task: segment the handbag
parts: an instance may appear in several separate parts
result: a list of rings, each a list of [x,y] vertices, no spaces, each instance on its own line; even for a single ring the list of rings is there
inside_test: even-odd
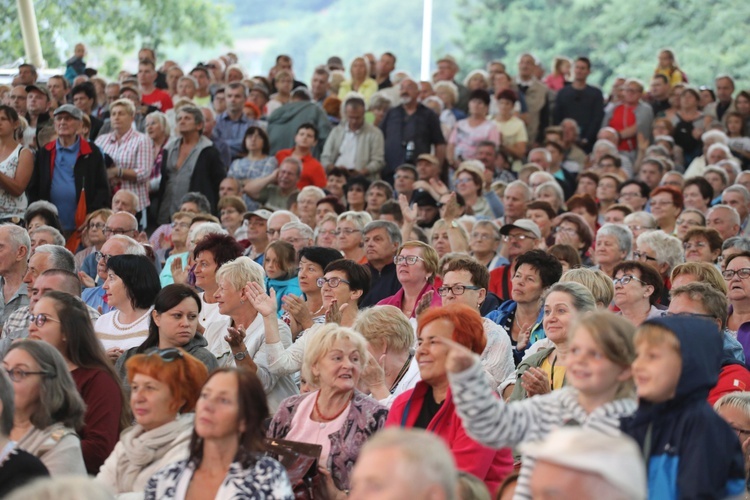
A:
[[[268,454],[277,459],[285,468],[293,489],[296,500],[328,500],[328,495],[324,479],[318,472],[318,463],[322,450],[322,445],[312,444],[273,438],[265,438],[265,444]]]

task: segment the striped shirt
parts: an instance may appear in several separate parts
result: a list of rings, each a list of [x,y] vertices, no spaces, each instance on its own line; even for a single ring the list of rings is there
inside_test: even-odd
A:
[[[150,178],[154,163],[154,153],[149,138],[144,134],[130,129],[118,140],[115,132],[108,133],[97,138],[95,142],[105,154],[109,155],[114,161],[114,166],[125,170],[130,169],[135,171],[137,178],[135,182],[122,180],[120,188],[132,191],[138,196],[139,201],[138,212],[150,206],[150,201],[148,193]]]
[[[636,409],[636,401],[632,399],[620,399],[602,405],[589,414],[579,405],[577,389],[566,387],[548,394],[529,398],[508,404],[495,397],[479,363],[475,363],[472,367],[458,374],[450,373],[449,377],[454,404],[468,434],[478,442],[492,448],[514,447],[523,442],[543,440],[551,431],[563,426],[576,425],[611,435],[619,433],[620,418],[632,414]],[[530,480],[535,461],[530,457],[524,456],[514,499],[531,499]]]

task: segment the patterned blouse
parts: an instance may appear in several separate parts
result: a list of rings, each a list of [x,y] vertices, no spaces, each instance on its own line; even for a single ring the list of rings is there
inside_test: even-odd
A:
[[[274,459],[269,457],[260,457],[248,468],[243,468],[239,462],[233,462],[215,497],[217,499],[290,500],[294,499],[291,483],[282,465]],[[163,468],[149,479],[145,491],[145,500],[180,499],[185,498],[190,482],[195,471],[195,466],[186,459]]]
[[[350,490],[351,473],[362,446],[374,433],[384,427],[388,413],[388,409],[372,398],[356,390],[354,395],[347,418],[340,430],[329,436],[331,444],[329,457],[325,465],[331,472],[334,483],[339,490]],[[315,396],[316,392],[289,397],[282,402],[270,425],[267,436],[272,438],[283,439],[289,433],[294,415],[300,406],[300,402],[306,397]]]

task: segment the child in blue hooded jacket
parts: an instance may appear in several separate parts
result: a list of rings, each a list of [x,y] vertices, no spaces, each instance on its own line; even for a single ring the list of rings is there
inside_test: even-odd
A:
[[[296,271],[296,252],[292,244],[282,240],[278,240],[269,244],[265,252],[265,256],[263,266],[267,276],[266,281],[266,293],[270,293],[271,287],[276,291],[277,311],[278,316],[280,319],[284,311],[281,309],[282,299],[285,295],[292,294],[296,296],[302,296]]]
[[[721,499],[744,492],[744,460],[737,436],[707,402],[708,393],[716,385],[721,366],[722,342],[716,324],[694,316],[676,316],[648,320],[642,324],[635,336],[636,358],[632,365],[639,403],[636,413],[622,420],[621,429],[637,441],[647,462],[649,499]]]

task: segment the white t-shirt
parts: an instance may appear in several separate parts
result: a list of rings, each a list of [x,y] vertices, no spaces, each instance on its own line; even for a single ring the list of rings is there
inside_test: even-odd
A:
[[[132,323],[128,324],[124,324],[120,318],[120,312],[116,310],[111,311],[99,317],[96,322],[94,327],[97,338],[100,340],[105,350],[116,347],[125,350],[139,346],[145,341],[149,333],[149,329],[152,307],[145,314]]]

